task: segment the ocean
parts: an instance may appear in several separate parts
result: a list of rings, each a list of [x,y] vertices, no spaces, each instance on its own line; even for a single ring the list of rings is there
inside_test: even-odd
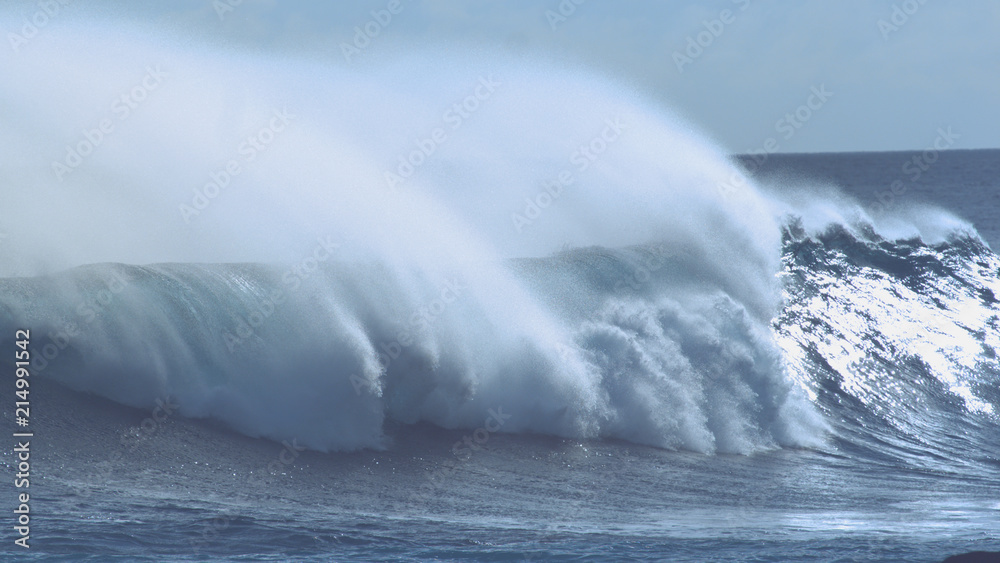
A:
[[[225,311],[184,313],[193,300],[240,299],[277,281],[263,265],[90,265],[48,277],[0,279],[0,305],[5,314],[3,349],[14,350],[13,327],[30,325],[36,354],[47,341],[46,323],[73,310],[64,304],[106,291],[110,301],[76,338],[31,380],[36,425],[31,443],[31,550],[22,551],[7,541],[3,552],[20,560],[400,560],[939,561],[954,553],[1000,548],[997,326],[1000,259],[971,232],[928,244],[918,239],[890,241],[839,225],[811,235],[793,222],[783,228],[784,307],[770,325],[780,356],[758,350],[747,313],[728,301],[712,303],[702,317],[657,295],[675,285],[687,259],[645,247],[575,249],[508,265],[563,307],[583,316],[572,295],[630,296],[590,321],[577,342],[612,381],[605,386],[626,408],[600,437],[565,437],[568,402],[554,413],[553,391],[512,380],[481,401],[473,389],[457,389],[481,424],[429,420],[393,403],[414,373],[448,372],[447,360],[413,348],[399,353],[381,398],[353,392],[349,380],[314,391],[339,395],[332,420],[303,419],[306,425],[340,424],[335,442],[365,438],[366,397],[390,404],[375,448],[326,453],[306,448],[302,439],[253,439],[260,431],[198,418],[214,411],[176,412],[190,397],[155,397],[146,409],[122,404],[143,385],[164,388],[144,372],[166,370],[193,384],[192,368],[212,364],[211,344],[196,333]],[[912,195],[967,217],[989,217],[994,209],[1000,151],[943,152],[933,186],[921,183]],[[774,156],[761,174],[794,174],[836,184],[863,201],[916,152]],[[291,338],[280,370],[249,351],[228,377],[250,370],[275,381],[250,408],[231,404],[215,412],[260,409],[262,419],[299,418],[319,398],[303,387],[291,399],[279,390],[301,378],[335,373],[309,365],[328,352]],[[781,357],[808,394],[808,407],[779,402],[785,389],[766,373]],[[332,266],[322,274],[324,291],[346,291],[376,281],[381,272],[364,271],[354,281]],[[257,353],[302,320],[280,310],[263,326]],[[512,379],[536,360],[521,356],[499,362]],[[794,435],[810,424],[827,427],[816,444]],[[432,402],[432,385],[459,385],[427,376],[417,383]],[[109,344],[135,354],[88,354]],[[781,426],[782,407],[804,420]],[[223,391],[197,390],[224,405]],[[638,388],[662,402],[642,405]],[[995,223],[975,223],[980,232],[997,232]],[[12,475],[16,462],[8,450],[4,464]],[[660,372],[672,364],[679,376]]]
[[[1000,256],[1000,150],[733,156],[648,94],[578,69],[487,53],[403,54],[395,61],[348,68],[284,55],[239,52],[86,22],[61,28],[16,57],[0,59],[0,71],[21,77],[3,87],[3,107],[18,109],[0,134],[0,179],[6,208],[0,238],[0,345],[8,439],[3,451],[4,561],[938,561],[963,552],[1000,550]]]

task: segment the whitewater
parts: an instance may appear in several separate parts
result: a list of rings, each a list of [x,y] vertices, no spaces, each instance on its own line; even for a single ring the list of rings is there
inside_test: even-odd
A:
[[[13,350],[15,329],[30,328],[33,335],[32,379],[54,384],[49,434],[80,432],[77,444],[99,445],[103,433],[119,434],[131,409],[149,412],[169,401],[188,437],[153,436],[169,469],[146,470],[133,459],[128,498],[173,498],[166,482],[182,479],[180,444],[221,452],[223,473],[201,477],[214,502],[226,502],[224,479],[257,470],[234,445],[290,444],[316,467],[348,465],[366,455],[405,466],[427,455],[439,467],[461,453],[504,458],[502,442],[541,484],[548,469],[532,466],[557,439],[652,467],[689,464],[695,497],[715,495],[712,483],[736,453],[756,462],[742,487],[766,474],[768,463],[841,466],[880,467],[898,476],[975,480],[967,541],[994,538],[996,499],[1000,261],[971,224],[942,209],[912,205],[878,216],[830,186],[761,182],[693,125],[634,87],[564,62],[486,51],[425,50],[360,68],[330,65],[308,55],[248,52],[189,42],[138,27],[77,24],[0,62],[0,73],[20,78],[1,87],[0,175],[5,211],[0,259],[0,349]],[[678,518],[648,505],[639,521],[618,529],[585,510],[559,533],[701,533],[649,524]],[[794,537],[847,524],[789,516],[817,508],[803,504],[781,516],[746,507],[740,527],[756,520]],[[89,465],[67,437],[58,441],[61,474],[49,486],[100,487],[71,468]],[[499,520],[464,519],[439,507],[420,516],[516,530],[518,509]],[[320,470],[311,470],[312,485],[272,493],[284,502],[322,490]],[[530,499],[520,499],[533,531],[548,518]],[[691,517],[709,530],[719,525],[707,500]],[[879,486],[862,483],[844,497],[863,498]],[[396,486],[386,478],[350,490]],[[639,486],[616,500],[643,495]]]

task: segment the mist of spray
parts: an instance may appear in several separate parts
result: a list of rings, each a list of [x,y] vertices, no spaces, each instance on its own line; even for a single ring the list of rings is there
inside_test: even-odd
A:
[[[747,180],[738,191],[718,189],[742,174],[715,145],[663,107],[611,80],[576,69],[488,53],[422,51],[379,66],[342,67],[299,58],[194,46],[183,39],[91,23],[68,25],[0,64],[2,75],[16,77],[1,88],[0,177],[6,209],[2,229],[11,234],[0,248],[2,275],[23,277],[101,262],[189,264],[117,270],[129,287],[72,343],[74,368],[51,369],[52,376],[126,403],[144,406],[163,394],[178,396],[185,415],[216,417],[251,435],[298,438],[318,450],[377,446],[384,417],[475,428],[487,408],[502,403],[513,418],[504,429],[577,436],[616,436],[665,447],[746,452],[779,444],[813,443],[822,426],[787,382],[766,328],[779,306],[780,233],[772,204]],[[5,281],[10,317],[57,328],[93,298],[108,270],[85,269],[57,276],[58,293]],[[462,290],[454,305],[423,317],[426,328],[405,348],[422,362],[385,361],[401,330],[449,284]],[[235,356],[226,335],[276,287],[290,293],[268,324],[246,339]],[[677,259],[654,272],[648,285],[621,294],[619,281],[635,278],[628,248],[667,248]],[[510,265],[513,258],[546,257],[565,248],[582,249],[583,270],[548,263],[541,273]],[[605,257],[617,272],[609,283],[593,281]],[[195,268],[193,262],[259,264]],[[358,377],[372,393],[357,393]],[[294,281],[311,291],[292,292]]]

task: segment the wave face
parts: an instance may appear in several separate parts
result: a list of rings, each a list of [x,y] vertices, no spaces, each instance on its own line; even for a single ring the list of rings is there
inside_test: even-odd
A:
[[[934,411],[992,417],[997,401],[989,392],[995,334],[968,323],[970,313],[995,324],[986,273],[996,258],[969,238],[940,247],[871,234],[815,234],[781,217],[790,205],[762,192],[717,146],[661,106],[609,79],[559,65],[478,53],[427,52],[357,68],[222,50],[135,28],[108,30],[97,24],[71,24],[15,57],[0,59],[0,71],[23,78],[3,88],[2,103],[19,117],[0,130],[0,176],[7,204],[21,212],[3,217],[5,233],[34,232],[39,236],[0,245],[0,330],[34,329],[36,374],[132,406],[147,407],[171,397],[185,416],[214,418],[248,435],[292,440],[320,451],[386,447],[386,424],[427,422],[448,428],[481,428],[489,416],[501,431],[620,439],[669,449],[745,453],[780,447],[822,447],[831,435],[850,438],[833,396],[895,426],[933,424],[900,405],[913,383],[935,398]],[[883,379],[856,375],[857,366],[893,364],[898,353],[913,367],[885,389]],[[872,318],[862,294],[908,312],[909,324]],[[843,288],[835,318],[823,312],[832,287]],[[942,329],[922,335],[920,321],[933,317]]]
[[[996,471],[995,443],[1000,401],[1000,362],[998,358],[1000,310],[1000,260],[976,234],[966,229],[954,230],[942,240],[928,243],[917,237],[887,241],[869,223],[837,223],[810,234],[797,219],[783,229],[785,245],[783,273],[786,305],[775,322],[775,333],[792,371],[813,390],[813,395],[844,441],[871,454],[906,460],[917,465],[936,468],[942,460],[961,460],[961,464],[982,463]]]
[[[491,410],[501,415],[504,432],[532,432],[571,437],[613,437],[665,448],[746,453],[782,445],[809,445],[822,425],[786,378],[781,357],[766,328],[723,290],[705,290],[689,257],[649,246],[622,250],[578,249],[547,258],[513,261],[508,266],[514,279],[521,280],[549,316],[560,320],[559,330],[543,335],[519,313],[500,320],[470,282],[456,275],[438,282],[417,273],[404,277],[381,264],[329,263],[292,287],[288,271],[266,265],[93,265],[44,278],[5,279],[0,284],[6,317],[31,320],[44,344],[34,365],[36,373],[129,405],[146,407],[170,396],[185,416],[216,418],[249,435],[292,440],[322,451],[384,446],[383,427],[386,420],[404,423],[423,421],[449,428],[478,428]]]

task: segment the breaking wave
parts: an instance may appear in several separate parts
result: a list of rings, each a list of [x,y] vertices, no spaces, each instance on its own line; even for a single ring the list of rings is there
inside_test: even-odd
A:
[[[184,416],[216,418],[241,432],[333,451],[386,447],[385,423],[429,423],[448,428],[477,428],[490,410],[504,413],[502,430],[587,438],[609,437],[662,448],[746,454],[779,447],[820,447],[855,431],[840,423],[839,408],[859,408],[901,430],[933,422],[907,410],[917,395],[968,424],[995,414],[997,258],[971,232],[934,243],[891,237],[862,220],[806,229],[806,212],[761,191],[718,146],[658,104],[608,78],[571,68],[482,52],[457,56],[443,50],[357,68],[197,46],[139,30],[103,34],[91,23],[36,42],[17,57],[0,60],[0,70],[23,78],[2,88],[5,115],[22,115],[0,131],[5,201],[22,213],[4,215],[5,233],[34,232],[39,236],[1,246],[0,330],[33,329],[34,374],[129,405],[149,407],[170,396]],[[865,375],[867,369],[888,370],[903,363],[907,374],[892,380]]]

